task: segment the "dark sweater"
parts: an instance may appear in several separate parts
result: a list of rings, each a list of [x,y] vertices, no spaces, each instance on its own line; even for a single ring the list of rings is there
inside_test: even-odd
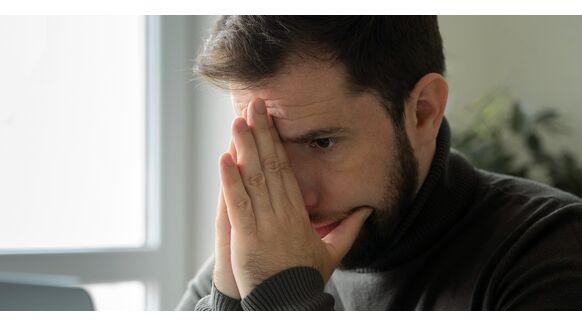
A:
[[[582,309],[582,201],[575,196],[535,182],[474,169],[459,153],[449,151],[450,132],[445,120],[437,140],[437,149],[429,173],[408,214],[397,223],[383,257],[368,267],[352,271],[336,270],[325,287],[318,271],[311,268],[292,268],[279,273],[265,281],[240,302],[226,297],[214,288],[211,281],[213,261],[209,260],[192,281],[178,308],[202,310],[481,310]]]

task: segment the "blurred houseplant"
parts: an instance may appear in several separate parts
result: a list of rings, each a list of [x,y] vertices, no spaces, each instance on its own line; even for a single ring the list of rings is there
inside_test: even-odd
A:
[[[568,129],[563,125],[559,110],[548,108],[532,113],[525,112],[519,102],[513,100],[506,94],[495,92],[491,96],[485,97],[469,109],[470,115],[469,124],[456,124],[457,127],[466,126],[462,131],[452,134],[452,146],[462,153],[479,168],[491,171],[540,181],[582,197],[582,167],[573,154],[565,150],[549,150],[544,141],[545,138],[550,138],[559,134],[568,134]]]

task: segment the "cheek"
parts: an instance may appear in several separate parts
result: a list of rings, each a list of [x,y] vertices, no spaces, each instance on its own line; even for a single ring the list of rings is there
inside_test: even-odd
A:
[[[361,153],[353,156],[345,157],[350,159],[334,165],[330,165],[327,169],[321,170],[320,183],[321,198],[338,206],[350,208],[367,205],[368,206],[379,207],[383,205],[383,196],[388,183],[388,175],[386,157],[378,153]]]
[[[364,205],[376,207],[382,206],[383,196],[385,194],[388,182],[388,176],[389,160],[385,145],[375,145],[371,147],[354,147],[337,154],[337,158],[327,157],[307,150],[303,147],[296,145],[286,147],[287,153],[295,174],[304,196],[310,200],[316,198],[319,206],[326,209],[347,210]]]
[[[319,204],[320,208],[336,212],[345,212],[361,206],[369,206],[375,208],[381,208],[384,206],[383,202],[384,188],[380,186],[385,186],[385,182],[374,178],[371,176],[363,175],[361,171],[355,171],[353,172],[342,172],[342,174],[337,174],[330,172],[321,177],[319,188]]]

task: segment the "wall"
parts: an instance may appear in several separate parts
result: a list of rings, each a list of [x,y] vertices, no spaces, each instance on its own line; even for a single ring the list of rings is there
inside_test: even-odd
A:
[[[575,142],[582,139],[582,130],[575,128],[582,123],[582,112],[579,107],[580,101],[580,79],[582,75],[582,66],[579,61],[582,56],[582,17],[561,16],[440,16],[439,21],[444,43],[448,69],[447,78],[450,84],[450,94],[447,113],[451,120],[462,122],[466,107],[480,97],[497,88],[506,88],[515,98],[520,100],[527,110],[534,111],[546,107],[557,107],[564,115],[567,124],[572,127],[572,136],[552,140],[549,144],[564,145],[582,156]]]

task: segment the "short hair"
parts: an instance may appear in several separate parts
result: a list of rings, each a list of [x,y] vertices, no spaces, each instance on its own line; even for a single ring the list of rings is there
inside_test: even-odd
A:
[[[445,70],[445,62],[437,18],[433,16],[222,16],[217,22],[202,51],[197,58],[194,71],[217,86],[225,88],[233,81],[251,88],[262,85],[275,76],[291,55],[307,56],[320,60],[338,61],[345,66],[348,90],[356,93],[366,91],[375,92],[398,128],[404,116],[404,104],[418,80],[428,73],[434,72],[443,75]]]

